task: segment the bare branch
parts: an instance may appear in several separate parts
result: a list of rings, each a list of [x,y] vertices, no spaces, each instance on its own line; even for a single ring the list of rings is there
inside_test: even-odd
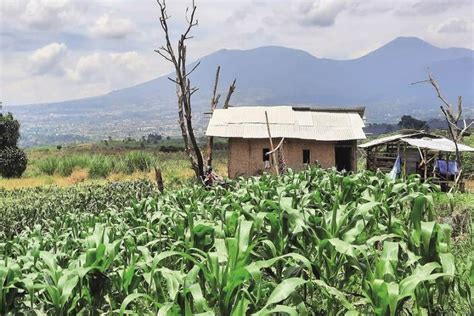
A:
[[[188,26],[186,30],[181,37],[181,42],[183,42],[183,44],[186,39],[189,39],[188,35],[193,27],[198,25],[197,19],[195,22],[194,19],[196,18],[194,18],[197,7],[196,8],[194,0],[192,2],[192,9],[191,13],[190,18],[186,18],[187,22],[188,22]],[[187,10],[188,12],[188,9]]]
[[[234,79],[233,83],[230,85],[229,90],[224,103],[224,109],[227,109],[229,106],[230,99],[232,95],[235,90],[236,86],[236,79]]]
[[[200,89],[198,88],[194,88],[196,87],[192,88],[190,92],[190,96],[191,96]]]
[[[170,77],[167,78],[167,79],[178,85],[179,83],[174,79]]]
[[[173,62],[171,58],[170,58],[164,54],[159,50],[153,50],[165,59],[170,62]]]
[[[419,81],[410,83],[412,85],[418,84],[421,83],[426,83],[431,81],[427,80],[421,80],[423,81]]]
[[[460,96],[458,96],[458,112],[456,117],[456,121],[459,121],[462,115],[463,110],[462,105],[462,97]]]
[[[448,112],[450,112],[451,107],[450,103],[446,101],[446,99],[442,96],[439,85],[438,84],[433,78],[430,72],[429,75],[429,81],[431,85],[435,88],[438,98],[445,104],[448,109]]]
[[[463,120],[464,125],[463,129],[459,132],[459,137],[460,141],[461,139],[467,131],[474,123],[474,121],[472,121],[468,124],[467,125],[466,120]]]
[[[445,108],[444,109],[441,105],[440,108],[442,112],[445,116],[447,119],[448,124],[449,122],[450,128],[453,128],[454,130],[458,130],[459,128],[456,123],[457,122],[454,122],[449,119],[448,120],[449,115]]]
[[[185,76],[185,77],[189,76],[193,71],[194,73],[194,71],[200,64],[200,60],[199,63],[198,61],[194,67],[193,67],[191,71],[188,72]]]
[[[220,95],[216,96],[218,84],[220,72],[220,66],[218,66],[216,72],[214,84],[213,93],[211,100],[211,112],[216,108],[218,103],[218,99],[220,98]]]
[[[453,188],[456,187],[461,175],[462,168],[461,167],[461,156],[458,145],[464,134],[470,127],[474,122],[474,121],[468,125],[465,120],[463,120],[464,128],[459,128],[459,122],[462,116],[463,111],[462,106],[462,97],[458,96],[457,109],[455,114],[452,106],[444,97],[441,92],[440,86],[432,76],[430,72],[428,75],[428,80],[412,83],[414,84],[423,82],[427,82],[431,84],[434,88],[436,92],[437,96],[443,104],[440,108],[448,124],[448,131],[451,139],[455,146],[456,160],[458,162],[460,171],[458,176],[455,181]]]

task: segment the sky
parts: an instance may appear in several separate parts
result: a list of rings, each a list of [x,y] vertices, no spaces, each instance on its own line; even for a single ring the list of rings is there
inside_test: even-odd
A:
[[[155,0],[0,0],[0,100],[5,105],[51,102],[94,96],[147,81],[171,71],[172,67],[153,50],[163,45],[163,36],[159,22],[159,8]],[[399,36],[416,36],[438,47],[457,47],[474,48],[474,1],[470,0],[228,0],[195,0],[199,25],[193,32],[194,37],[188,44],[188,60],[194,60],[220,49],[247,49],[270,45],[277,45],[305,50],[317,57],[337,59],[352,59],[362,56]],[[167,0],[166,5],[171,16],[170,27],[175,41],[185,25],[185,8],[191,4],[191,0]]]

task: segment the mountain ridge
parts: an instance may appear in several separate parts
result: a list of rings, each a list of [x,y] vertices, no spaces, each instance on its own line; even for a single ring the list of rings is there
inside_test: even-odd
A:
[[[374,122],[396,122],[404,113],[423,119],[439,116],[439,103],[433,90],[428,84],[412,85],[410,83],[426,79],[429,69],[438,81],[447,98],[455,101],[458,95],[463,95],[466,115],[474,115],[474,51],[466,48],[439,48],[418,38],[410,37],[399,37],[357,59],[337,60],[317,57],[303,50],[279,46],[264,46],[246,50],[222,49],[198,59],[202,63],[191,76],[191,83],[200,89],[193,97],[193,119],[198,130],[202,132],[208,119],[204,115],[208,110],[216,68],[220,64],[221,70],[219,92],[225,95],[229,84],[236,78],[238,87],[232,97],[232,105],[267,105],[282,104],[312,106],[349,106],[366,105],[368,120]],[[17,114],[23,120],[26,130],[44,133],[86,133],[92,136],[110,133],[122,136],[152,130],[167,134],[178,134],[175,89],[167,74],[139,84],[98,96],[52,103],[5,107]],[[66,122],[77,125],[77,129],[62,130],[60,126]],[[43,127],[33,126],[43,122]]]
[[[374,55],[391,47],[400,45],[398,43],[415,43],[421,47],[446,51],[452,51],[462,55],[471,54],[474,58],[474,50],[466,48],[453,47],[441,48],[435,46],[417,37],[409,36],[399,36],[374,50],[356,58],[344,59],[335,59],[316,56],[302,49],[276,45],[268,45],[247,49],[229,49],[223,48],[197,59],[190,64],[195,64],[196,62],[208,59],[221,53],[232,53],[236,52],[243,53],[248,53],[270,49],[275,49],[301,53],[320,61],[343,62],[350,62],[365,59]],[[59,101],[48,102],[32,103],[10,106],[27,106],[42,105],[57,104],[80,101],[103,97],[114,93],[118,91],[125,90],[141,86],[148,83],[153,82],[164,77],[168,77],[174,73],[169,73],[131,86],[113,90],[102,94],[80,98],[76,98]],[[445,60],[444,58],[437,61]]]

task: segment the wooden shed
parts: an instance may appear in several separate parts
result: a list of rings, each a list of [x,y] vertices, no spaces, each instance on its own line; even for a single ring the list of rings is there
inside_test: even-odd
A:
[[[433,179],[433,182],[448,186],[454,183],[455,179],[460,173],[453,158],[455,150],[455,144],[447,138],[424,132],[410,131],[406,131],[398,134],[382,137],[360,145],[358,146],[366,151],[366,157],[367,169],[372,171],[379,170],[386,172],[390,172],[393,168],[398,157],[401,162],[401,175],[402,177],[412,174],[418,174],[425,180],[429,178]],[[474,148],[468,146],[463,144],[458,144],[459,151],[464,152],[474,152]],[[446,170],[443,170],[442,164],[446,165]]]
[[[211,118],[206,132],[207,136],[227,138],[229,142],[228,171],[229,177],[256,175],[265,172],[274,172],[269,153],[271,149],[269,130],[271,134],[273,144],[280,144],[286,166],[294,170],[301,170],[306,166],[318,164],[325,168],[335,167],[340,170],[356,171],[357,165],[357,141],[366,138],[363,129],[364,125],[363,118],[365,108],[308,108],[285,106],[243,106],[215,110]]]

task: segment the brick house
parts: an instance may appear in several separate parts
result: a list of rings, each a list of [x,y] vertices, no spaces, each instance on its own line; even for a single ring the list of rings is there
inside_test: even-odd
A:
[[[226,109],[216,109],[211,118],[205,136],[228,138],[229,145],[228,160],[228,173],[229,177],[256,175],[263,172],[273,172],[269,158],[270,145],[265,113],[267,113],[272,139],[275,147],[283,139],[282,148],[285,160],[288,167],[294,170],[301,170],[307,165],[313,165],[318,163],[324,168],[336,167],[337,169],[355,171],[357,167],[357,141],[366,138],[363,129],[364,125],[363,118],[365,108],[355,108],[351,109],[341,108],[303,108],[287,106],[253,106],[249,107],[230,107]]]

